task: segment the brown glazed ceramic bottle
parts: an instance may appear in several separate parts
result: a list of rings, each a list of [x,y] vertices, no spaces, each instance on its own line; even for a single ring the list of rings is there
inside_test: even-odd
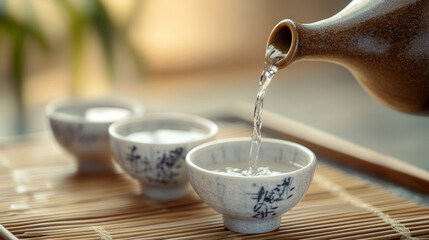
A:
[[[305,60],[317,60],[337,63],[349,69],[362,86],[374,97],[385,104],[397,110],[415,114],[429,115],[429,0],[354,0],[344,9],[330,18],[310,24],[300,24],[288,19],[280,22],[272,31],[267,44],[267,48],[271,45],[286,55],[285,59],[277,63],[276,67],[283,68],[296,61]]]

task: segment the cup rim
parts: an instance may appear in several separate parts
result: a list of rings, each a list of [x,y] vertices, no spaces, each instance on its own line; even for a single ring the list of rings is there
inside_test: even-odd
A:
[[[69,97],[59,98],[52,101],[47,104],[45,108],[45,113],[48,118],[59,121],[78,123],[89,124],[110,124],[114,121],[98,122],[92,122],[85,120],[85,118],[78,116],[74,116],[70,114],[59,112],[58,109],[62,107],[69,106],[90,106],[96,104],[105,104],[107,105],[117,103],[121,105],[125,108],[129,108],[132,112],[132,116],[139,116],[143,114],[146,110],[143,104],[136,100],[131,98],[116,96],[105,96],[103,97]]]
[[[142,116],[133,118],[127,120],[119,121],[114,123],[109,127],[108,131],[110,138],[112,138],[130,143],[144,144],[154,146],[158,145],[162,145],[166,146],[168,145],[187,144],[191,144],[200,142],[209,139],[213,138],[217,134],[219,129],[216,123],[206,118],[191,114],[175,112],[160,112],[156,113],[152,113],[146,114]],[[206,127],[209,129],[209,132],[205,134],[203,138],[195,139],[197,140],[179,142],[175,143],[158,143],[142,142],[128,139],[123,135],[117,132],[118,128],[122,127],[126,125],[140,123],[146,121],[157,121],[160,120],[173,120],[189,122],[193,123],[197,123]]]
[[[302,167],[296,170],[290,172],[286,172],[281,174],[271,175],[247,176],[233,175],[229,175],[222,173],[211,171],[198,166],[191,159],[197,152],[201,151],[205,148],[210,146],[232,142],[248,142],[249,146],[251,143],[251,137],[239,137],[237,138],[230,138],[217,140],[205,143],[198,146],[189,151],[185,158],[187,166],[191,167],[205,173],[216,176],[222,176],[230,178],[236,178],[247,179],[252,178],[262,179],[269,178],[290,176],[292,174],[303,171],[315,165],[316,163],[316,156],[311,150],[304,146],[300,144],[293,142],[285,140],[273,138],[262,138],[262,142],[275,143],[292,146],[296,147],[302,151],[310,157],[309,163]]]

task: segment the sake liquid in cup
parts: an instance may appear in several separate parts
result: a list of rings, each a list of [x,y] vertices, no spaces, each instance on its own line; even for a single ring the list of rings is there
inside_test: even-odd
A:
[[[251,138],[235,138],[231,139],[224,139],[203,144],[190,151],[186,158],[187,173],[193,188],[203,201],[222,215],[225,227],[236,232],[253,234],[267,232],[277,229],[280,225],[281,215],[299,203],[304,196],[310,186],[316,165],[315,155],[308,149],[301,145],[283,140],[264,138],[260,146],[258,165],[259,174],[255,175],[248,171],[249,142]]]
[[[150,198],[162,200],[170,200],[180,198],[186,195],[188,179],[186,174],[185,161],[185,157],[188,151],[194,147],[214,138],[218,131],[217,125],[213,122],[207,119],[194,115],[179,113],[153,113],[137,118],[113,124],[109,129],[111,149],[118,164],[130,175],[135,179],[139,181],[142,194]]]

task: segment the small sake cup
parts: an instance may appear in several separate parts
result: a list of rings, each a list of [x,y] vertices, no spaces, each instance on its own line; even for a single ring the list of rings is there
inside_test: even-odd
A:
[[[127,173],[134,178],[139,181],[142,194],[152,199],[167,200],[177,199],[186,196],[188,179],[186,174],[185,157],[188,151],[196,146],[214,138],[218,131],[218,126],[213,122],[209,120],[198,116],[180,113],[151,113],[138,118],[112,124],[109,129],[111,149],[115,160],[122,168]],[[171,133],[164,136],[159,136],[163,131]]]
[[[192,186],[201,199],[216,211],[222,215],[224,224],[227,229],[236,232],[250,234],[262,233],[272,231],[279,228],[282,214],[289,210],[301,201],[310,186],[316,165],[316,158],[312,151],[301,145],[283,140],[273,139],[262,139],[258,161],[270,160],[282,164],[293,164],[296,170],[275,175],[248,176],[242,175],[234,175],[206,169],[214,164],[222,164],[234,162],[243,162],[246,167],[249,160],[250,138],[235,138],[215,141],[200,145],[189,152],[186,158],[186,162],[188,177]]]
[[[144,112],[144,106],[137,101],[128,98],[110,97],[105,97],[101,98],[72,98],[58,99],[51,102],[47,105],[45,110],[53,134],[57,142],[68,152],[76,157],[77,161],[77,174],[108,173],[114,171],[113,163],[110,151],[108,129],[113,122],[126,119],[137,116],[141,116]]]

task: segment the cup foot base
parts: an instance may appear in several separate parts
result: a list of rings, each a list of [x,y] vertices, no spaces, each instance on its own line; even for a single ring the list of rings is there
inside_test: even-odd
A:
[[[153,199],[162,200],[171,200],[180,198],[184,197],[187,193],[188,190],[186,185],[184,186],[183,186],[172,188],[151,187],[146,186],[142,186],[141,189],[141,193],[146,196]]]
[[[233,218],[232,217],[223,215],[223,221],[226,228],[232,231],[242,233],[248,234],[252,234],[263,233],[272,231],[276,229],[280,226],[281,218],[281,217],[265,219],[249,220],[244,220]]]

